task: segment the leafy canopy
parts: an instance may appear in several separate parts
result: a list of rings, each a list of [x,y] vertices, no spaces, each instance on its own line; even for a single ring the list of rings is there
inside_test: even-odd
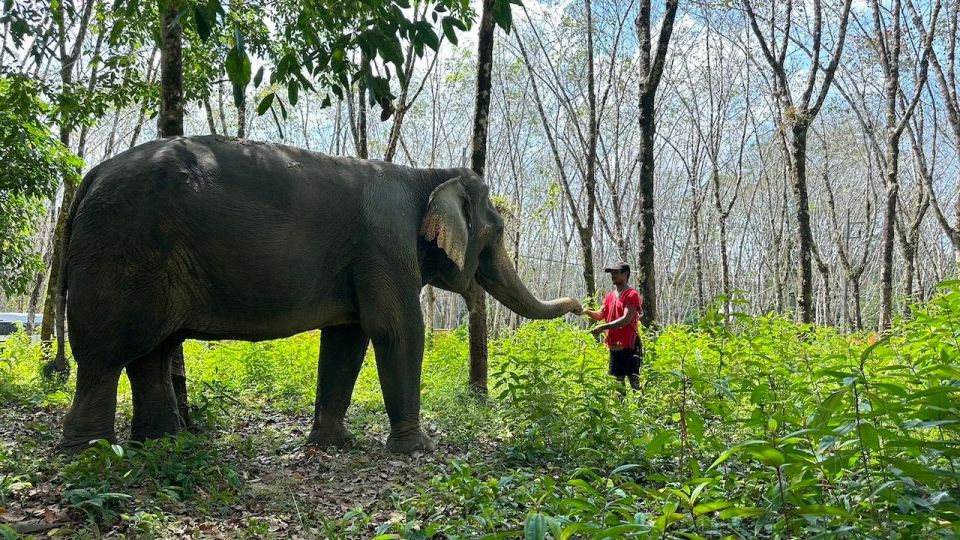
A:
[[[24,292],[33,274],[40,269],[41,262],[32,245],[31,239],[35,225],[43,211],[42,201],[55,195],[61,179],[76,183],[82,167],[82,161],[61,143],[46,127],[52,110],[38,97],[40,89],[35,82],[20,76],[0,76],[0,163],[4,163],[0,170],[0,290],[9,295]]]

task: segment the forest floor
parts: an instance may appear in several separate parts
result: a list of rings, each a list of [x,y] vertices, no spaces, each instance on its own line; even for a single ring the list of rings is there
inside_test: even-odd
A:
[[[131,416],[129,382],[122,376],[118,393],[118,446],[101,441],[77,456],[61,456],[55,450],[73,391],[73,379],[62,385],[40,381],[41,350],[22,334],[0,347],[0,538],[321,538],[374,539],[519,538],[539,540],[625,538],[957,538],[960,532],[960,282],[881,336],[799,325],[782,316],[739,317],[731,324],[713,311],[695,325],[668,327],[646,338],[641,392],[624,400],[606,371],[606,350],[579,327],[561,321],[529,323],[490,342],[490,398],[480,400],[466,391],[468,344],[464,330],[432,336],[425,353],[422,382],[422,427],[439,444],[435,452],[402,457],[384,452],[388,425],[373,359],[368,357],[357,382],[346,424],[358,439],[345,451],[304,447],[314,403],[319,343],[316,331],[271,342],[186,342],[185,353],[193,431],[141,444],[123,444]]]
[[[98,518],[64,505],[65,480],[60,473],[66,457],[58,455],[57,446],[65,410],[64,406],[14,403],[0,409],[0,447],[5,455],[17,455],[19,463],[35,463],[37,480],[17,486],[12,480],[6,483],[11,496],[0,505],[0,520],[19,532],[45,537],[100,536],[138,536],[151,532],[170,538],[251,538],[262,537],[307,538],[329,537],[338,528],[337,517],[350,523],[347,527],[357,537],[376,537],[379,525],[405,522],[408,516],[397,508],[397,502],[416,493],[417,486],[426,486],[436,474],[443,474],[450,459],[467,459],[474,463],[490,458],[495,441],[478,437],[469,448],[447,442],[435,423],[427,422],[427,431],[437,443],[436,451],[408,456],[387,453],[384,447],[388,426],[386,414],[367,414],[357,438],[349,449],[307,447],[304,443],[313,418],[287,412],[245,407],[231,424],[202,434],[218,447],[217,459],[226,461],[243,482],[243,489],[211,505],[209,495],[200,487],[194,497],[182,501],[158,499],[150,488],[129,490],[133,506],[156,507],[140,516],[130,515],[109,523],[97,523]],[[159,516],[162,527],[143,523]],[[129,425],[120,424],[119,432],[129,431]]]

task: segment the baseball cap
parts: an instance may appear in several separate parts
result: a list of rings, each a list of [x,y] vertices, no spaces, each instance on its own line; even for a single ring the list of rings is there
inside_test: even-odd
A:
[[[604,271],[608,273],[614,271],[626,272],[630,272],[630,268],[629,264],[623,261],[611,263],[605,266]]]

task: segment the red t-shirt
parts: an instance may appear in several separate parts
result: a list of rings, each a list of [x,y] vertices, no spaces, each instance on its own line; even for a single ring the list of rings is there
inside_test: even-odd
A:
[[[637,329],[638,317],[642,304],[642,300],[638,292],[632,288],[628,288],[621,293],[614,291],[609,292],[604,299],[601,314],[605,322],[609,323],[622,317],[630,306],[637,308],[632,321],[623,327],[607,330],[606,345],[616,345],[631,350],[635,344],[634,340],[638,337]]]

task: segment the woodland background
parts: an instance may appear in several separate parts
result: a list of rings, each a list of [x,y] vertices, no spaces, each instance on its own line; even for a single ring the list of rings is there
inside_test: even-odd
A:
[[[960,253],[960,200],[957,180],[960,133],[956,77],[957,1],[868,2],[755,3],[756,32],[743,3],[685,2],[676,15],[656,99],[652,193],[656,318],[663,323],[693,320],[718,295],[745,301],[748,313],[796,311],[798,319],[851,328],[876,327],[886,309],[902,314],[910,303],[929,298],[937,282],[955,274]],[[647,76],[637,27],[639,0],[515,4],[494,46],[485,175],[509,222],[508,244],[525,279],[539,296],[594,296],[606,286],[601,263],[622,258],[641,268],[642,217],[640,99]],[[476,83],[476,30],[460,31],[480,6],[414,4],[405,10],[410,20],[433,29],[428,37],[397,41],[393,57],[362,58],[363,50],[339,50],[349,65],[368,65],[394,113],[381,122],[384,99],[352,80],[332,93],[326,72],[309,81],[291,68],[309,55],[287,61],[302,37],[277,25],[301,23],[294,2],[201,2],[183,12],[184,131],[188,134],[217,133],[280,142],[335,155],[364,156],[423,167],[469,166]],[[156,135],[159,100],[158,6],[151,2],[8,2],[2,22],[5,47],[0,56],[4,75],[26,75],[48,121],[88,167]],[[56,194],[48,184],[48,195],[17,206],[17,247],[5,244],[2,310],[35,311],[43,305],[62,188]],[[451,329],[461,322],[467,307],[459,297],[427,289],[423,306],[434,326]],[[803,126],[807,233],[800,234],[794,155],[795,127]],[[238,40],[247,65],[242,107],[236,107],[230,67],[237,64]],[[520,323],[515,316],[494,302],[487,317],[494,330]],[[810,287],[809,317],[802,305],[804,280]],[[656,26],[665,6],[653,3],[651,17]],[[6,213],[14,216],[12,200],[4,200]]]

